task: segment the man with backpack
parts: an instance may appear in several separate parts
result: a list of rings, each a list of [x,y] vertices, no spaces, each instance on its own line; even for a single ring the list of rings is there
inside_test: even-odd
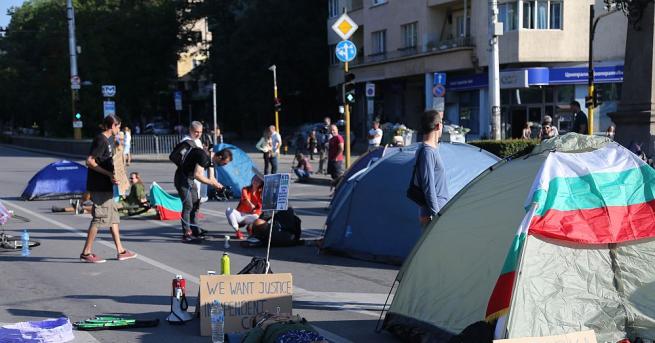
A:
[[[214,175],[213,168],[214,164],[221,166],[232,162],[232,152],[226,148],[222,150],[210,157],[202,145],[198,146],[195,141],[198,140],[202,132],[202,125],[198,122],[192,122],[189,131],[189,136],[182,140],[173,150],[169,157],[178,167],[175,173],[174,184],[182,202],[183,207],[182,212],[181,222],[183,233],[182,242],[193,242],[201,239],[204,233],[196,223],[196,215],[199,209],[200,201],[197,182],[206,184],[222,190],[223,185],[216,180]],[[209,169],[209,178],[205,173],[205,169]]]

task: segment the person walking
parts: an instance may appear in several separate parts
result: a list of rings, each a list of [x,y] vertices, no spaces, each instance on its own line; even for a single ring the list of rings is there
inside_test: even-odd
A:
[[[244,225],[249,225],[255,222],[259,217],[262,212],[262,202],[263,180],[256,174],[252,179],[250,185],[242,188],[240,201],[236,209],[228,207],[225,212],[228,224],[236,231],[235,238],[240,240],[245,238],[243,234],[239,229],[239,226]]]
[[[264,173],[265,175],[269,174],[270,169],[271,165],[272,151],[272,141],[270,131],[267,127],[264,131],[262,136],[256,145],[256,149],[263,153],[264,167]]]
[[[576,101],[572,101],[570,104],[571,111],[574,113],[574,119],[573,124],[572,131],[581,134],[588,134],[588,119],[586,114],[581,110],[580,103]]]
[[[280,135],[276,130],[276,128],[274,125],[270,125],[269,128],[271,138],[272,154],[270,159],[271,163],[271,174],[276,174],[278,169],[278,158],[280,154],[280,150],[282,145],[282,139]]]
[[[214,164],[221,166],[226,165],[232,161],[232,152],[228,149],[223,149],[210,157],[205,149],[197,147],[192,147],[176,173],[174,183],[183,205],[181,223],[183,233],[182,242],[195,242],[202,238],[204,234],[204,230],[200,229],[196,221],[196,215],[200,206],[200,200],[199,193],[196,181],[213,187],[219,190],[224,186],[216,180],[214,175],[213,168]],[[209,177],[206,176],[206,169],[209,169]]]
[[[447,202],[449,196],[448,191],[445,167],[439,151],[439,140],[442,134],[443,126],[443,113],[432,109],[425,112],[421,119],[421,132],[423,135],[423,141],[416,153],[416,168],[415,179],[411,181],[423,190],[426,205],[421,207],[419,211],[419,220],[424,229]]]
[[[375,119],[372,124],[372,128],[369,130],[368,135],[368,151],[372,151],[376,149],[380,146],[382,140],[383,132],[380,128],[380,123],[378,119]]]
[[[327,158],[328,152],[329,142],[332,137],[330,132],[331,118],[325,116],[323,126],[320,131],[318,138],[319,164],[318,174],[326,174],[326,169],[323,167],[327,167]]]
[[[311,160],[314,160],[314,155],[318,153],[318,142],[315,130],[312,130],[309,135],[307,139],[307,143],[306,146]]]
[[[344,140],[342,136],[338,133],[338,128],[335,124],[330,125],[330,130],[332,137],[329,142],[328,153],[328,174],[330,174],[333,182],[332,186],[334,187],[344,172]]]
[[[93,203],[92,212],[92,218],[88,229],[87,236],[80,258],[83,262],[94,263],[103,263],[107,261],[92,253],[93,244],[99,227],[109,227],[116,247],[117,259],[121,261],[135,258],[137,254],[124,248],[121,242],[119,228],[120,219],[116,203],[113,198],[113,185],[117,183],[114,173],[114,168],[112,156],[113,152],[112,135],[117,135],[120,130],[120,118],[114,115],[109,115],[104,118],[101,126],[103,131],[94,137],[86,162],[88,168],[87,175],[87,189],[91,194],[91,199]]]
[[[132,139],[131,130],[128,126],[124,126],[124,150],[123,152],[125,165],[128,166],[131,164],[131,141]]]

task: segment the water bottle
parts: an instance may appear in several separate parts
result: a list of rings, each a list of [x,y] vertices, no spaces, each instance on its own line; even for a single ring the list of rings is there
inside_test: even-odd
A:
[[[218,300],[214,300],[210,307],[211,333],[213,343],[224,343],[224,312],[223,308],[221,304]]]
[[[29,235],[26,229],[25,229],[21,236],[21,244],[22,248],[21,252],[21,256],[28,256],[30,255],[29,244]]]
[[[230,260],[229,256],[227,252],[224,252],[222,257],[221,260],[221,274],[224,275],[230,275]]]
[[[120,196],[121,196],[119,188],[117,184],[114,184],[113,187],[113,196],[114,202],[119,203],[120,201]]]

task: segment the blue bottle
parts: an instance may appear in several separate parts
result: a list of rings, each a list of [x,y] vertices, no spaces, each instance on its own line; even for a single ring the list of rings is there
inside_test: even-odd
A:
[[[210,306],[210,315],[211,329],[212,343],[224,343],[224,312],[222,304],[218,300],[214,300]]]
[[[21,245],[22,247],[21,252],[21,256],[25,257],[30,255],[29,244],[29,234],[26,229],[25,229],[21,236]]]

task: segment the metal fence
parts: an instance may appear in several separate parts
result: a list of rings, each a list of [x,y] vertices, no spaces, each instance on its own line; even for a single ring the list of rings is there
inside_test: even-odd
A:
[[[131,154],[135,157],[143,159],[153,159],[151,160],[167,159],[170,153],[178,142],[180,141],[182,137],[176,134],[171,135],[132,135],[131,150]]]

